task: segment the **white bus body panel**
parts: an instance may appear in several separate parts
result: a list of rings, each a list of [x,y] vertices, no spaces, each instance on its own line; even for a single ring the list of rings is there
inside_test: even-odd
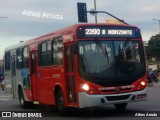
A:
[[[84,92],[80,92],[78,93],[79,101],[79,107],[81,108],[90,107],[106,105],[113,104],[126,103],[130,102],[143,101],[147,100],[147,96],[144,97],[140,99],[137,98],[137,95],[143,95],[143,94],[145,95],[147,91],[147,88],[144,89],[144,90],[132,92],[125,93],[115,94],[111,94],[95,95],[90,95]],[[126,95],[130,96],[126,99],[120,100],[112,100],[114,101],[110,100],[112,101],[107,100],[107,97],[121,96],[125,96]],[[134,95],[135,97],[133,100]],[[103,98],[103,103],[102,101]]]

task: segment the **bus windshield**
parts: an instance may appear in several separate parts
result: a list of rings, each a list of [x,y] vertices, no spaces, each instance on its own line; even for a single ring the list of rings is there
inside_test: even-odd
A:
[[[134,40],[127,41],[123,40],[113,41],[104,41],[95,40],[91,41],[80,41],[79,44],[79,70],[80,76],[86,80],[87,80],[94,83],[106,86],[123,85],[130,84],[132,83],[145,74],[145,62],[143,48],[141,41],[132,41]]]

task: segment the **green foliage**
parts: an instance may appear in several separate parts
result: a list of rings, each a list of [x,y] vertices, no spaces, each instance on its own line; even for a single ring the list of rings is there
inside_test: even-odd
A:
[[[151,62],[153,59],[157,61],[160,61],[160,34],[158,34],[156,35],[151,37],[149,41],[148,42],[148,46],[144,47],[146,48],[146,53],[148,62]]]

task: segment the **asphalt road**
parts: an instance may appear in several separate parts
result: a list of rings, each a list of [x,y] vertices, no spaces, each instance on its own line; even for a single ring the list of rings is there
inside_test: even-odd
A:
[[[0,90],[0,114],[5,111],[19,113],[23,114],[26,112],[28,116],[28,113],[40,113],[42,116],[42,118],[37,118],[38,120],[42,119],[47,120],[51,119],[58,120],[77,120],[81,119],[83,120],[88,119],[104,120],[108,119],[113,120],[126,120],[139,120],[143,119],[152,120],[156,119],[158,120],[160,117],[160,83],[155,83],[154,85],[148,88],[148,101],[137,102],[133,103],[129,103],[126,110],[124,111],[119,111],[115,110],[114,106],[112,105],[101,107],[92,108],[80,110],[73,110],[69,113],[68,117],[63,117],[58,114],[55,110],[53,106],[47,106],[41,105],[37,107],[34,107],[36,106],[26,109],[22,109],[19,105],[19,101],[11,98],[11,95],[7,94],[5,94],[5,92]],[[1,119],[7,119],[11,120],[14,119],[18,119],[16,118],[0,118]],[[35,120],[35,118],[25,118],[25,117],[22,119],[33,119]],[[145,118],[144,116],[145,114]]]

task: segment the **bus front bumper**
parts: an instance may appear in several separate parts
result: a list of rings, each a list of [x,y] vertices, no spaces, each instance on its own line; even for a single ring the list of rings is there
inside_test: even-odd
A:
[[[79,108],[91,107],[95,106],[99,106],[113,104],[126,103],[131,102],[142,101],[146,101],[147,99],[147,88],[144,89],[144,90],[132,92],[127,93],[115,94],[111,94],[95,95],[90,95],[84,92],[80,92],[78,93],[79,101]]]

